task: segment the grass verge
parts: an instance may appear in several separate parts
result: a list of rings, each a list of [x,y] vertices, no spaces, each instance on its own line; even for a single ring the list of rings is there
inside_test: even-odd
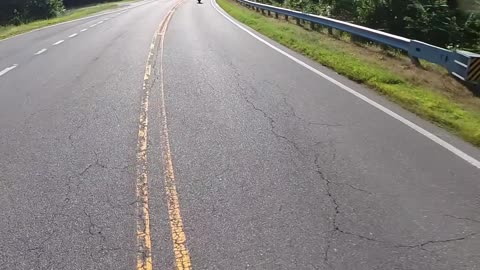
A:
[[[22,24],[17,26],[11,25],[4,26],[0,26],[0,40],[23,33],[47,26],[69,21],[77,19],[91,15],[106,10],[115,8],[119,6],[119,2],[126,2],[124,1],[120,1],[118,2],[108,3],[104,3],[86,7],[68,10],[63,14],[57,17],[51,19],[34,21],[26,24]]]
[[[480,146],[480,98],[474,96],[470,91],[450,77],[446,72],[441,69],[427,65],[425,69],[420,69],[413,66],[406,57],[387,54],[377,47],[361,45],[348,41],[341,37],[335,38],[324,33],[307,29],[288,22],[265,16],[248,9],[230,0],[217,0],[218,4],[228,13],[236,19],[268,37],[322,64],[355,81],[362,83],[371,87],[408,110],[454,133],[476,146]]]

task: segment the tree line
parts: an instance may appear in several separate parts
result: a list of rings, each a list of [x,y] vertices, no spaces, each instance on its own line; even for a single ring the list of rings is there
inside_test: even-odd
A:
[[[111,2],[115,0],[0,0],[0,25],[14,24],[16,25],[30,22],[35,20],[52,18],[64,13],[66,8],[74,7],[103,2]]]
[[[452,49],[458,48],[480,52],[480,0],[260,0],[263,2],[301,11],[330,17],[351,22],[390,33],[430,43],[435,45]]]

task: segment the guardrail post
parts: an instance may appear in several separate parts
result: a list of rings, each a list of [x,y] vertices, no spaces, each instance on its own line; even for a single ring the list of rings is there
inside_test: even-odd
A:
[[[264,16],[265,14],[265,10],[263,9],[261,9],[261,12]]]
[[[288,21],[289,20],[288,15],[285,15],[285,20]]]
[[[311,30],[315,30],[316,26],[315,28],[315,23],[311,22],[310,21],[310,26]]]
[[[330,27],[328,27],[328,34],[333,35],[333,29]]]
[[[296,18],[294,19],[296,19],[296,23],[297,25],[301,25],[301,23],[300,19]]]
[[[411,63],[417,67],[422,67],[420,62],[418,58],[416,57],[410,56]]]
[[[267,10],[268,17],[269,16],[271,16],[271,14],[270,10]]]
[[[279,19],[279,17],[278,13],[275,12],[275,18],[278,19]]]

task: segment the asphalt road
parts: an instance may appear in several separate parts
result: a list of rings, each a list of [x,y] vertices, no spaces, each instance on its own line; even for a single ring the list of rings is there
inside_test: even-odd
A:
[[[479,150],[390,103],[369,90],[267,39],[268,46],[231,22],[209,2],[184,1],[174,13],[162,42],[153,47],[152,68],[146,88],[150,91],[148,113],[148,204],[153,262],[153,269],[173,269],[180,259],[174,252],[185,246],[193,269],[436,269],[480,269],[480,169],[448,149],[349,92],[270,47],[277,48],[414,123],[475,160],[480,160]],[[175,0],[140,1],[116,12],[36,31],[0,42],[0,269],[137,269],[139,204],[137,192],[139,119],[144,95],[145,65],[153,36]]]

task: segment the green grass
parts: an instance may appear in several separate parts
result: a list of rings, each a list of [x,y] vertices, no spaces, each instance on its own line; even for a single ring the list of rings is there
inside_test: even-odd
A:
[[[458,135],[476,146],[480,146],[480,107],[472,106],[458,102],[445,93],[438,89],[430,89],[426,83],[416,82],[415,71],[409,71],[414,75],[394,72],[388,65],[390,60],[384,62],[372,59],[372,52],[362,51],[367,49],[358,48],[354,49],[355,45],[344,46],[345,41],[326,38],[324,34],[308,30],[290,23],[273,19],[262,15],[237,4],[230,0],[217,0],[218,4],[227,12],[236,19],[268,37],[322,64],[355,81],[362,83],[371,87],[408,110],[445,128]],[[436,73],[432,76],[445,76],[445,74]]]
[[[99,12],[118,7],[118,1],[113,3],[105,3],[76,9],[68,10],[63,14],[55,18],[44,20],[40,20],[29,23],[16,26],[12,25],[4,26],[0,26],[0,40],[23,33],[36,29],[51,25],[73,20],[88,16]]]

